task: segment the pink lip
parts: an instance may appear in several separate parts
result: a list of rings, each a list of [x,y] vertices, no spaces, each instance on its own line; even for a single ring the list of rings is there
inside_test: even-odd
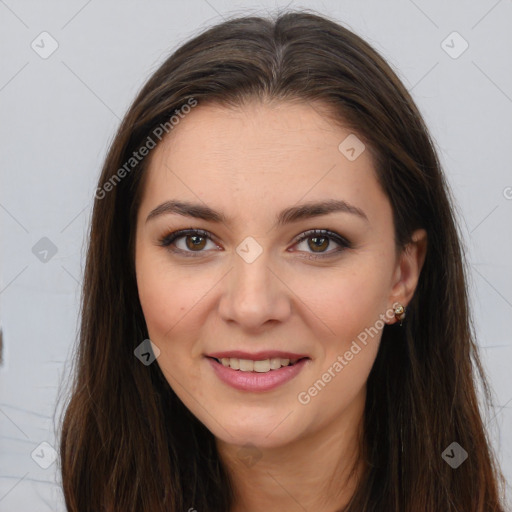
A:
[[[287,382],[297,375],[302,370],[309,359],[303,359],[291,366],[286,366],[276,370],[271,370],[265,373],[253,372],[247,372],[226,367],[211,357],[207,358],[216,374],[223,382],[237,389],[244,391],[266,391],[271,390]]]
[[[226,358],[233,358],[253,360],[262,360],[274,358],[290,359],[291,360],[300,359],[308,356],[304,354],[298,354],[289,352],[275,351],[262,351],[255,353],[250,353],[242,351],[230,351],[211,353],[206,356],[219,359]]]

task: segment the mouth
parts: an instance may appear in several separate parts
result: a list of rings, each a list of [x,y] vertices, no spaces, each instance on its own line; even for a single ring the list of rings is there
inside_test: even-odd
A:
[[[284,367],[293,366],[301,361],[311,359],[307,356],[292,358],[294,359],[287,358],[275,357],[264,359],[256,359],[258,360],[232,357],[219,357],[206,356],[227,368],[243,372],[266,373],[273,371],[279,370]]]
[[[268,357],[277,355],[275,351],[262,354],[249,354],[255,359],[248,359],[237,357],[226,357],[225,353],[206,356],[215,375],[225,384],[240,391],[249,392],[263,392],[273,390],[292,380],[310,365],[311,358],[295,354],[279,352],[278,355],[285,355],[296,356],[291,359],[287,357]],[[231,352],[230,355],[246,355],[247,353],[240,354]],[[256,359],[266,357],[266,359]]]

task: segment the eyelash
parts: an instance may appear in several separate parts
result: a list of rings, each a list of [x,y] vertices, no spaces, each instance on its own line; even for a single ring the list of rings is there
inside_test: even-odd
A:
[[[327,253],[309,253],[308,258],[315,259],[321,259],[330,257],[352,247],[351,242],[337,233],[332,231],[326,230],[313,229],[305,232],[302,235],[294,244],[298,244],[310,238],[316,237],[327,238],[339,244],[340,247]],[[187,236],[197,235],[205,238],[215,243],[210,234],[206,231],[198,229],[186,229],[172,232],[159,239],[159,244],[174,253],[178,253],[188,257],[199,257],[203,251],[186,251],[176,248],[171,248],[171,244],[180,238]]]

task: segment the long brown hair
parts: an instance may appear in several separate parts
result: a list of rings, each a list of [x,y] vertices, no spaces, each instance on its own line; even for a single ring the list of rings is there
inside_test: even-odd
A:
[[[375,156],[377,176],[392,206],[397,244],[403,249],[415,229],[424,228],[428,235],[428,248],[422,272],[403,327],[385,326],[379,351],[367,383],[364,439],[367,470],[345,512],[504,512],[500,497],[502,478],[494,459],[480,411],[476,388],[480,382],[488,400],[490,396],[476,348],[468,303],[464,257],[449,191],[431,137],[409,93],[384,59],[360,37],[332,20],[309,11],[289,11],[267,18],[249,16],[230,19],[201,33],[174,52],[147,81],[127,113],[111,145],[101,174],[93,210],[82,295],[81,322],[71,395],[63,418],[60,451],[64,494],[68,511],[178,512],[192,508],[202,512],[229,512],[233,502],[233,488],[216,449],[213,436],[188,410],[176,396],[156,363],[145,367],[134,355],[134,350],[148,335],[139,301],[134,269],[134,229],[148,157],[128,169],[125,162],[182,106],[193,101],[239,107],[247,98],[322,102],[332,114],[332,119],[358,134]],[[441,454],[455,441],[468,453],[468,458],[455,470]]]

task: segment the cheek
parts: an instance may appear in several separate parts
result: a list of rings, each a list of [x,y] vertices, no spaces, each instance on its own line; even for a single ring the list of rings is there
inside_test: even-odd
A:
[[[150,336],[157,344],[161,343],[177,329],[185,316],[190,312],[201,296],[200,290],[195,290],[193,276],[190,272],[183,272],[171,267],[165,256],[161,254],[156,255],[148,250],[141,248],[137,255],[136,273],[139,298]]]
[[[333,421],[342,414],[364,403],[364,398],[358,401],[357,396],[363,396],[367,379],[376,357],[384,324],[380,316],[385,311],[378,288],[361,288],[357,285],[362,281],[354,278],[353,283],[350,279],[340,283],[327,295],[323,308],[318,307],[323,323],[329,326],[330,331],[328,336],[317,336],[318,359],[313,372],[303,381],[296,399],[308,412],[307,416],[315,418],[315,428]],[[371,280],[368,284],[375,285]]]
[[[375,324],[381,314],[385,312],[387,305],[387,296],[389,292],[387,275],[384,270],[372,265],[359,264],[336,272],[315,275],[311,274],[303,280],[298,294],[303,302],[308,306],[318,320],[318,326],[326,335],[326,340],[334,341],[335,348],[341,348],[366,328]],[[299,289],[299,282],[295,290]]]
[[[186,380],[193,389],[194,379],[190,379],[191,348],[193,344],[194,332],[187,323],[187,317],[193,304],[197,299],[187,286],[185,282],[163,265],[156,263],[153,259],[152,264],[145,265],[144,258],[140,257],[137,275],[137,282],[139,293],[139,297],[150,339],[159,348],[160,352],[156,362],[160,367],[166,379],[174,390],[178,394],[179,383],[185,380],[185,375],[189,375]]]
[[[167,331],[172,328],[173,324],[177,321],[178,310],[180,306],[178,302],[178,294],[174,293],[169,293],[169,278],[164,274],[159,273],[155,267],[147,266],[137,273],[137,282],[139,298],[148,329],[150,338],[160,346],[161,341]]]
[[[311,278],[306,281],[302,290],[302,297],[317,317],[316,328],[319,366],[315,369],[314,376],[307,381],[302,389],[303,394],[298,397],[301,404],[311,401],[315,404],[313,408],[319,412],[325,407],[329,410],[328,417],[335,415],[348,406],[363,389],[377,354],[384,322],[382,318],[386,311],[388,288],[388,270],[385,265],[361,258],[356,265],[338,271],[332,275],[323,275],[320,280]]]
[[[150,339],[161,350],[157,362],[169,383],[180,397],[180,383],[187,382],[187,390],[202,396],[202,390],[195,385],[201,381],[200,368],[196,363],[201,357],[201,347],[196,341],[201,338],[201,329],[204,324],[205,304],[205,296],[219,278],[212,272],[204,272],[200,273],[192,268],[173,266],[165,254],[142,248],[137,255],[137,282],[139,297]]]

